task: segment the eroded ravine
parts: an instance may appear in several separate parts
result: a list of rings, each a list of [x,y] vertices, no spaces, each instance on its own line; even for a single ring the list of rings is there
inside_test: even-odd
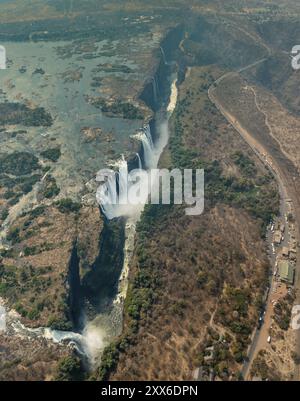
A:
[[[134,248],[136,229],[136,225],[143,209],[144,205],[140,205],[137,212],[126,218],[125,225],[125,235],[123,265],[118,284],[117,292],[114,298],[110,304],[105,306],[95,317],[91,319],[87,316],[84,317],[84,326],[80,332],[55,330],[45,327],[33,328],[29,328],[22,324],[17,313],[11,309],[7,315],[7,323],[9,332],[13,335],[29,338],[43,338],[58,344],[63,344],[76,350],[76,351],[86,363],[86,367],[90,369],[94,368],[99,364],[103,350],[116,336],[120,335],[122,331],[123,315],[123,304],[126,297],[128,282],[129,265]],[[170,95],[167,102],[157,114],[156,123],[156,139],[152,150],[151,161],[145,161],[146,165],[156,168],[161,154],[168,142],[168,122],[176,105],[177,97],[177,73],[173,73],[170,77],[166,78],[170,81],[169,87],[170,91]],[[145,157],[145,148],[144,150],[144,159]]]

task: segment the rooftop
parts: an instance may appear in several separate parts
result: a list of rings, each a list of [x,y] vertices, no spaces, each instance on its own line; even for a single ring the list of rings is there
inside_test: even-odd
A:
[[[294,269],[291,264],[287,261],[280,261],[279,264],[279,271],[280,279],[285,282],[292,284],[293,284],[294,278]]]

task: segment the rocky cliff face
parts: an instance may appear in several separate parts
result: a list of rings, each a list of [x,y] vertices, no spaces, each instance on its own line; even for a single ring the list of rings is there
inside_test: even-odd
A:
[[[109,377],[113,380],[189,380],[197,367],[202,366],[204,377],[208,380],[211,370],[223,380],[237,379],[252,330],[255,326],[259,311],[258,306],[266,285],[269,266],[264,242],[260,237],[265,223],[278,208],[275,183],[268,172],[257,158],[252,158],[250,150],[207,99],[207,87],[221,72],[215,67],[191,67],[179,88],[179,99],[172,123],[170,145],[161,159],[162,167],[192,166],[206,169],[205,212],[200,216],[187,217],[182,207],[153,205],[146,208],[137,231],[137,245],[131,267],[131,282],[125,308],[125,327],[123,335],[108,353],[113,358],[114,364],[111,373],[105,359],[99,373],[100,378]],[[246,161],[252,172],[245,170],[238,160],[238,155]],[[253,186],[264,186],[264,191],[258,190],[255,195],[249,187]],[[210,362],[208,351],[209,346],[214,348],[214,355]],[[242,202],[240,189],[244,184],[249,185],[248,189],[244,188]],[[252,195],[256,199],[254,205]]]

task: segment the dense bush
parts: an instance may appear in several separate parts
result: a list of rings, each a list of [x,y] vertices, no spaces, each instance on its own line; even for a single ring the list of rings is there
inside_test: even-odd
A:
[[[245,176],[251,177],[257,174],[257,170],[253,161],[239,150],[232,155],[232,158],[237,165],[238,165]]]
[[[63,199],[62,199],[56,202],[56,205],[60,212],[63,213],[73,212],[77,212],[79,211],[81,207],[80,203],[72,201],[71,199],[67,198]]]
[[[69,356],[60,360],[58,364],[55,380],[60,381],[80,381],[84,379],[84,372],[82,364],[80,360],[77,356]]]
[[[43,205],[41,205],[32,210],[28,213],[30,218],[33,219],[38,217],[42,215],[43,214],[44,214],[46,207]]]
[[[54,330],[58,330],[67,331],[72,330],[72,324],[67,319],[56,317],[58,316],[50,316],[47,326]]]
[[[57,186],[56,181],[52,176],[47,176],[47,177],[44,183],[43,194],[44,197],[49,199],[54,197],[58,195],[60,191],[60,188]]]
[[[14,228],[11,228],[7,235],[7,240],[12,242],[13,244],[19,242],[20,240],[20,235],[19,237],[20,231],[21,230],[17,227],[12,227]]]
[[[33,171],[39,168],[38,158],[32,154],[27,152],[13,152],[13,153],[0,156],[0,173],[4,173],[11,174],[19,176],[20,175],[24,175],[29,174]]]
[[[105,349],[102,356],[101,361],[101,365],[97,372],[96,379],[102,381],[107,380],[111,371],[115,369],[116,366],[118,361],[119,351],[117,345],[118,344],[113,343],[108,346]]]
[[[47,150],[41,152],[41,156],[47,159],[53,161],[51,162],[56,162],[59,158],[61,156],[61,152],[60,147],[56,147],[56,148],[47,149]]]
[[[46,112],[44,108],[40,107],[32,109],[23,104],[17,103],[0,103],[0,124],[21,124],[27,126],[50,126],[54,123],[50,114]]]
[[[101,98],[97,98],[92,101],[92,104],[96,107],[100,108],[103,113],[107,113],[112,116],[120,116],[125,119],[143,119],[144,117],[143,113],[135,106],[132,104],[127,102],[123,102],[119,100],[114,101],[116,102],[110,103]]]

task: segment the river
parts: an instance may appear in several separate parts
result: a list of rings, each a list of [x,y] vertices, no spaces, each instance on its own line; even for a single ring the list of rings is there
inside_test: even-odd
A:
[[[7,330],[13,335],[17,335],[31,338],[42,337],[55,343],[60,343],[75,348],[79,354],[87,360],[89,368],[93,369],[99,365],[102,353],[105,347],[121,334],[123,325],[123,307],[127,292],[128,286],[128,278],[130,263],[134,249],[136,232],[136,226],[149,196],[146,196],[145,203],[134,208],[134,213],[123,212],[126,218],[125,231],[124,256],[123,265],[119,280],[117,293],[111,304],[101,313],[91,320],[87,318],[81,333],[54,330],[42,327],[34,329],[28,328],[21,324],[18,314],[12,310],[7,312]],[[176,106],[178,93],[177,86],[177,73],[170,76],[170,95],[168,101],[156,115],[156,129],[158,133],[156,142],[152,146],[152,154],[148,153],[152,160],[145,160],[145,164],[153,168],[157,168],[161,154],[168,142],[169,136],[169,120]],[[146,172],[150,175],[150,167]],[[146,146],[150,145],[145,143]]]

